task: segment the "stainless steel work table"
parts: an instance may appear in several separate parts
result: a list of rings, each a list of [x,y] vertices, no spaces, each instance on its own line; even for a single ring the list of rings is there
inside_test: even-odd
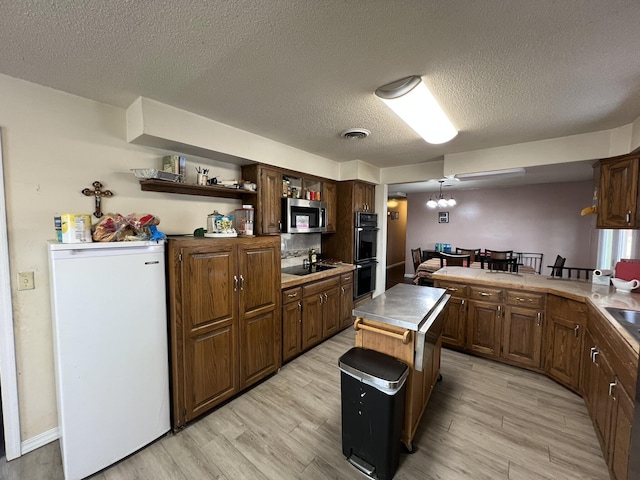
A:
[[[402,440],[408,451],[413,451],[413,437],[431,394],[432,389],[439,378],[442,322],[444,318],[443,312],[450,297],[444,289],[404,284],[399,284],[354,309],[356,336],[356,346],[381,352],[405,362],[409,368],[405,404],[405,418],[403,427]]]

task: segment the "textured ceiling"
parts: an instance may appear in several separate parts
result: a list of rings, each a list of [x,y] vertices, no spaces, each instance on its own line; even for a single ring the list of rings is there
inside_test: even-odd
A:
[[[141,95],[340,162],[359,159],[381,167],[420,163],[446,154],[608,129],[629,123],[640,115],[640,3],[636,0],[481,0],[360,0],[162,1],[158,0],[66,1],[22,0],[2,3],[0,19],[0,73],[41,84],[125,108]],[[453,141],[443,145],[428,145],[399,120],[372,94],[377,87],[411,74],[421,75],[460,132]],[[370,138],[360,141],[340,139],[339,132],[354,126],[371,130]]]

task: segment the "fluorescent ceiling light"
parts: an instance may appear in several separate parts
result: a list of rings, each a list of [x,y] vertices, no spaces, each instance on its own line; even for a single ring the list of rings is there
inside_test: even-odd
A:
[[[454,176],[459,179],[479,180],[484,178],[488,178],[498,176],[523,176],[525,173],[525,169],[521,167],[517,167],[519,168],[514,168],[498,170],[480,172],[457,174]]]
[[[454,138],[458,132],[448,118],[422,80],[420,76],[411,76],[383,86],[377,89],[375,94],[409,126],[429,143],[436,144],[444,143]]]

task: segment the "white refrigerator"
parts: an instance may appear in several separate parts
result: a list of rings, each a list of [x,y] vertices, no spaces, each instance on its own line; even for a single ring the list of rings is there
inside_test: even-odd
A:
[[[49,242],[49,255],[55,365],[60,442],[65,479],[70,480],[81,479],[105,468],[141,448],[169,431],[169,388],[164,243],[140,242],[65,244]]]

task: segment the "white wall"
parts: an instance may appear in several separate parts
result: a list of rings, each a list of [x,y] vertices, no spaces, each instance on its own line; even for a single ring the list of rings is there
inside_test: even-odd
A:
[[[546,266],[552,264],[558,254],[566,258],[566,266],[594,268],[596,260],[591,247],[596,238],[594,216],[580,216],[581,209],[591,204],[593,192],[592,181],[582,182],[560,183],[498,188],[453,191],[457,205],[441,211],[449,211],[450,223],[438,224],[438,210],[426,207],[430,194],[408,194],[408,214],[405,274],[413,274],[410,249],[419,247],[433,250],[437,242],[451,244],[453,248],[478,249],[511,250],[525,252],[544,253],[542,274],[550,274]]]
[[[167,233],[190,233],[197,228],[206,226],[206,216],[214,210],[228,213],[240,204],[239,200],[143,192],[129,168],[157,168],[162,155],[169,152],[128,144],[125,138],[125,111],[64,93],[0,75],[0,122],[4,135],[4,158],[9,248],[15,333],[22,441],[57,427],[46,240],[54,237],[53,218],[56,213],[91,213],[94,209],[93,198],[83,196],[80,191],[97,180],[116,195],[103,200],[103,211],[124,213],[149,212],[161,217],[159,229]],[[188,156],[188,170],[194,172],[194,164],[206,164],[221,180],[239,177],[239,167]],[[16,291],[15,279],[17,272],[35,271],[35,290]],[[84,298],[80,307],[91,315],[92,298]],[[117,314],[117,299],[114,299],[114,314]]]

